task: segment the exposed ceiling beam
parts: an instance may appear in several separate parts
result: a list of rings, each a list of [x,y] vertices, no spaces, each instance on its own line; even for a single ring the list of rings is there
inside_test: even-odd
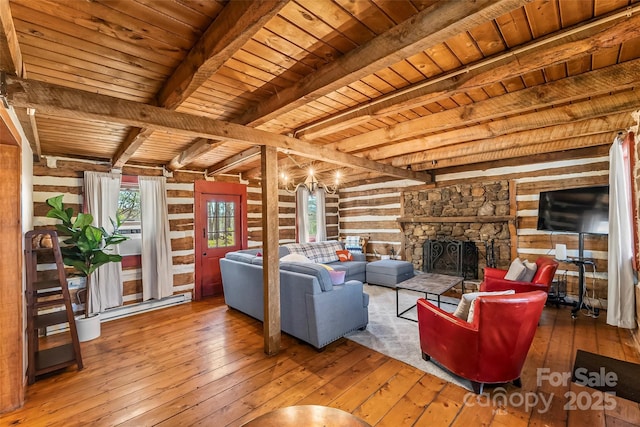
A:
[[[174,110],[179,106],[208,79],[270,19],[278,13],[288,0],[261,0],[257,1],[230,1],[190,51],[183,62],[178,66],[157,95],[157,105],[169,109]],[[145,129],[131,131],[119,148],[111,161],[114,167],[122,167],[133,155],[151,134]],[[170,161],[169,166],[177,167],[184,164],[178,158],[188,158],[189,153],[182,153]]]
[[[425,164],[444,161],[467,156],[479,156],[483,154],[518,147],[523,147],[531,145],[556,141],[577,137],[586,137],[596,134],[606,133],[612,136],[621,129],[627,128],[633,121],[629,113],[623,113],[562,125],[546,127],[539,129],[514,133],[485,140],[478,140],[426,150],[421,152],[403,155],[385,160],[395,166],[405,166],[409,165],[418,170],[422,169]]]
[[[328,146],[342,151],[353,152],[370,148],[379,145],[388,145],[370,153],[377,159],[390,156],[389,150],[411,150],[411,146],[420,146],[422,138],[417,140],[389,145],[393,141],[409,138],[429,132],[439,132],[480,121],[492,120],[509,115],[519,114],[561,103],[571,102],[609,93],[614,86],[619,90],[634,87],[640,82],[640,58],[586,73],[510,93],[475,103],[470,106],[464,106],[418,118],[348,138]]]
[[[271,98],[252,107],[234,122],[255,126],[262,124],[277,116],[297,108],[313,100],[350,84],[446,40],[466,30],[470,30],[484,23],[516,9],[529,2],[529,0],[477,0],[473,2],[450,1],[438,2],[358,48],[333,61],[305,77],[291,86],[280,91]]]
[[[18,77],[23,77],[23,65],[22,56],[10,8],[9,0],[0,0],[0,69],[9,73],[15,73]]]
[[[261,151],[260,146],[256,146],[248,149],[237,154],[209,167],[207,170],[207,175],[213,175],[225,172],[234,168],[235,167],[260,155]]]
[[[0,0],[0,70],[24,78],[28,77],[23,63],[22,55],[10,8],[9,0]],[[33,154],[34,161],[39,162],[41,157],[41,151],[40,142],[35,115],[35,111],[29,111],[17,109],[15,112],[26,137],[30,144]]]
[[[517,147],[503,149],[503,150],[444,159],[437,162],[435,166],[430,162],[414,165],[415,168],[421,170],[430,170],[455,167],[465,167],[467,165],[475,165],[473,170],[477,170],[483,162],[494,162],[494,167],[507,166],[495,163],[503,160],[510,161],[508,160],[527,158],[527,163],[534,163],[530,157],[536,157],[542,153],[548,156],[547,161],[554,160],[554,152],[558,158],[562,152],[577,151],[569,157],[574,158],[580,150],[604,145],[608,147],[613,141],[614,133],[610,132],[583,137],[578,137]],[[522,159],[514,163],[517,164],[522,164]]]
[[[197,138],[194,144],[191,145],[187,150],[183,151],[180,155],[173,158],[167,166],[167,169],[173,171],[184,167],[203,154],[224,144],[226,141],[219,141],[203,138]]]
[[[373,160],[377,160],[428,150],[432,150],[466,142],[501,137],[505,135],[514,135],[514,139],[519,132],[535,128],[546,128],[552,126],[576,123],[582,121],[634,111],[640,104],[640,89],[637,89],[590,99],[549,109],[510,116],[505,119],[493,121],[418,138],[393,144],[387,144],[373,149],[367,152],[367,157]]]
[[[118,123],[136,127],[216,140],[223,139],[232,142],[238,142],[276,147],[287,152],[344,166],[372,170],[382,174],[426,182],[430,181],[430,174],[402,169],[331,149],[287,136],[274,134],[240,125],[198,116],[172,111],[149,105],[38,81],[20,79],[15,77],[8,77],[8,100],[11,105],[24,108],[32,107],[43,113],[61,117],[97,120]]]
[[[603,49],[640,37],[640,5],[634,5],[579,25],[562,30],[500,54],[487,58],[437,77],[397,91],[338,114],[333,117],[321,120],[314,124],[308,125],[295,134],[303,139],[311,139],[336,132],[342,129],[346,123],[370,120],[379,115],[406,110],[427,103],[450,97],[469,88],[501,82],[509,78],[556,64],[580,56],[590,54],[599,49]]]

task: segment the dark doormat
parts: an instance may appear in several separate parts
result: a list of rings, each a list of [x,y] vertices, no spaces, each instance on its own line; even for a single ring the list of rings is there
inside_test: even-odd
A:
[[[572,375],[572,381],[576,383],[596,389],[603,392],[614,392],[616,396],[636,402],[640,404],[640,364],[620,360],[596,354],[582,350],[577,350],[575,362]]]

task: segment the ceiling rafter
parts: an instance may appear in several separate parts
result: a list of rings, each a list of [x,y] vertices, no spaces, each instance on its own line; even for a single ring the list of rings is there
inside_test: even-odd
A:
[[[463,31],[468,30],[520,7],[527,3],[527,0],[479,0],[472,3],[451,1],[440,2],[426,8],[411,18],[394,27],[360,47],[331,62],[265,101],[255,105],[238,119],[238,123],[257,126],[279,115],[297,108],[313,99],[325,95],[392,65],[411,55],[419,53]]]
[[[177,108],[211,76],[265,24],[270,19],[278,13],[289,0],[263,0],[255,2],[235,1],[229,2],[190,51],[184,60],[167,80],[164,86],[157,95],[157,105],[172,110]],[[133,129],[117,150],[112,160],[113,167],[121,167],[129,160],[152,133],[145,129]],[[181,153],[172,160],[167,167],[176,169],[187,164],[181,162],[180,158],[186,158],[191,153]]]
[[[277,115],[290,111],[315,98],[325,95],[397,62],[403,58],[423,51],[428,48],[445,40],[460,31],[468,29],[504,14],[525,4],[528,0],[482,0],[471,4],[459,2],[441,2],[423,10],[414,17],[394,27],[360,47],[331,62],[305,77],[292,86],[280,91],[273,97],[257,104],[232,122],[246,125],[259,126]]]
[[[430,182],[431,176],[427,173],[419,172],[398,168],[353,155],[321,147],[295,138],[209,118],[187,114],[100,94],[96,94],[38,81],[8,77],[8,100],[11,105],[27,108],[36,108],[44,113],[67,118],[86,119],[117,123],[153,130],[157,130],[182,135],[216,140],[221,139],[231,142],[238,142],[276,147],[286,152],[314,159],[331,162],[343,166],[372,170],[385,175],[425,182]]]
[[[389,113],[404,111],[427,103],[449,98],[456,94],[472,88],[500,82],[506,79],[550,66],[634,39],[640,36],[640,5],[634,5],[611,13],[588,22],[562,30],[505,52],[489,57],[429,80],[394,92],[370,102],[353,107],[336,115],[305,126],[295,134],[302,139],[311,139],[337,132],[349,126],[364,122]],[[355,136],[344,141],[341,146],[350,145],[357,141]],[[367,138],[366,133],[359,138]]]
[[[23,63],[22,55],[9,4],[9,0],[0,0],[0,70],[12,73],[23,78],[27,78],[27,73]],[[42,154],[35,115],[35,111],[20,110],[16,110],[16,115],[30,144],[33,154],[34,161],[39,162]]]
[[[556,104],[582,100],[591,97],[609,93],[612,86],[620,89],[635,87],[640,80],[640,75],[637,71],[640,66],[640,60],[633,60],[621,64],[612,66],[506,94],[475,103],[471,107],[463,106],[400,123],[342,140],[326,146],[347,152],[354,152],[371,148],[370,154],[376,159],[382,158],[391,151],[408,150],[421,145],[429,136],[401,142],[396,141],[430,133],[440,132],[479,121],[495,120],[504,116],[507,110],[510,115],[523,114]],[[535,99],[536,103],[532,106],[531,99]],[[372,148],[379,145],[384,147]]]

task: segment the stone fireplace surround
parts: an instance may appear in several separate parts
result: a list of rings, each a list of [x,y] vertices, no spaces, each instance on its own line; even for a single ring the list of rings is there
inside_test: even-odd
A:
[[[403,215],[399,220],[403,229],[405,240],[405,255],[407,260],[413,263],[415,269],[424,271],[424,245],[427,240],[453,240],[474,242],[478,250],[478,279],[482,280],[486,259],[487,247],[493,244],[496,267],[508,269],[511,258],[511,234],[508,224],[516,219],[511,216],[509,186],[508,181],[482,182],[445,186],[422,190],[403,192]]]

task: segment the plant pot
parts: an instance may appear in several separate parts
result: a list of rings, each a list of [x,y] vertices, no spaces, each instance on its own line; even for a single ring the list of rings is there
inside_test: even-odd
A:
[[[76,327],[79,341],[82,342],[89,341],[99,337],[101,333],[100,313],[97,313],[87,317],[82,316],[76,317]]]

